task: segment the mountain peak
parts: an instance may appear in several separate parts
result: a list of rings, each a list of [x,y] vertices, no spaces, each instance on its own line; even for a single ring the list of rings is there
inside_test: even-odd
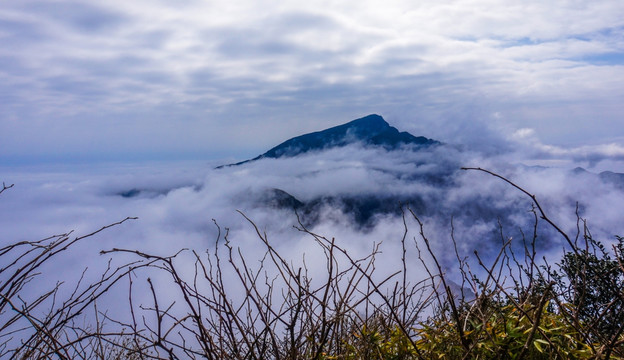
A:
[[[352,129],[357,131],[363,134],[367,133],[371,133],[378,132],[384,130],[390,126],[383,118],[382,116],[376,114],[372,114],[349,122],[345,124],[335,127],[336,128],[344,127],[348,129]]]
[[[406,132],[400,132],[385,121],[381,115],[372,114],[353,120],[347,123],[316,132],[306,134],[292,138],[274,147],[256,158],[232,165],[239,165],[251,161],[268,158],[292,157],[312,151],[317,151],[344,146],[355,143],[361,143],[372,146],[381,146],[389,150],[394,150],[403,145],[426,146],[440,144],[440,142],[423,137],[416,137]]]

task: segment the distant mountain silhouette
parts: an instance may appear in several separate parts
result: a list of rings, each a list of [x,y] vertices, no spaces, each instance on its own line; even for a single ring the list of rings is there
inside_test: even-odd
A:
[[[618,189],[624,191],[624,174],[622,173],[617,173],[609,171],[604,171],[599,174],[600,179],[604,182],[611,184]]]
[[[421,136],[417,137],[407,132],[402,132],[391,126],[379,115],[372,114],[344,124],[321,131],[306,134],[292,138],[274,147],[263,154],[251,159],[226,166],[234,166],[266,158],[293,157],[313,151],[325,150],[357,143],[361,143],[367,146],[380,146],[388,150],[394,150],[403,146],[421,147],[441,144],[440,142]]]
[[[582,174],[592,176],[597,176],[603,183],[612,185],[614,187],[619,190],[624,191],[624,173],[617,173],[610,171],[604,171],[597,174],[592,172],[590,172],[583,168],[579,167],[573,169],[572,173],[576,175]]]

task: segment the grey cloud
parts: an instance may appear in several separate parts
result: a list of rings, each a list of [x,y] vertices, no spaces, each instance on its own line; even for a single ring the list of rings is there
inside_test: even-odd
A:
[[[70,94],[79,98],[99,98],[107,92],[98,84],[96,82],[83,80],[61,76],[56,77],[52,77],[45,79],[47,87],[50,91],[55,92]]]
[[[317,62],[332,61],[332,57],[342,54],[353,53],[357,50],[357,46],[350,44],[335,50],[318,50],[317,46],[322,45],[299,40],[297,41],[292,38],[302,32],[310,32],[322,34],[341,34],[346,31],[345,29],[328,17],[303,13],[285,13],[264,18],[256,23],[227,27],[214,28],[204,32],[203,38],[211,42],[215,42],[218,54],[225,59],[249,59],[257,62],[265,59],[278,59],[283,56],[290,56],[303,62]]]
[[[282,13],[277,16],[268,18],[265,22],[268,26],[281,32],[283,28],[291,29],[288,31],[295,32],[310,29],[322,29],[325,31],[331,31],[339,27],[339,24],[333,19],[325,15],[301,12],[289,12],[285,13]]]
[[[223,39],[217,47],[218,51],[224,56],[231,58],[256,58],[260,55],[265,55],[278,56],[291,53],[295,53],[297,46],[293,44],[289,44],[285,42],[266,40],[254,38],[245,33],[238,36],[231,34]]]
[[[490,154],[510,150],[494,138],[502,129],[533,127],[552,145],[595,143],[616,132],[612,124],[618,117],[622,69],[618,66],[596,66],[593,60],[558,63],[543,61],[546,55],[540,45],[551,42],[560,48],[570,43],[569,36],[589,36],[583,42],[597,42],[580,55],[590,56],[601,47],[617,48],[618,27],[610,20],[598,28],[592,23],[563,37],[538,38],[514,33],[486,36],[471,27],[462,37],[434,31],[423,22],[410,32],[399,23],[363,22],[355,9],[353,14],[335,14],[332,9],[271,11],[249,15],[246,22],[224,22],[214,26],[208,21],[183,23],[188,14],[174,10],[174,20],[149,19],[114,4],[102,9],[96,5],[84,5],[68,11],[75,3],[64,3],[46,15],[41,2],[10,6],[18,11],[7,17],[9,44],[20,44],[18,51],[4,50],[1,92],[5,101],[4,123],[10,118],[33,123],[23,128],[5,125],[13,132],[2,139],[3,145],[34,153],[38,147],[33,143],[44,136],[34,123],[55,122],[55,127],[71,129],[76,118],[91,119],[90,127],[107,136],[97,135],[90,148],[74,147],[73,152],[106,152],[114,145],[161,155],[161,143],[171,141],[183,147],[175,152],[196,152],[201,145],[205,154],[241,153],[241,141],[249,151],[258,151],[299,130],[312,128],[309,123],[330,124],[358,114],[377,112],[392,115],[395,122],[411,127],[405,129],[448,142],[462,143],[471,148],[480,146]],[[126,129],[155,134],[126,146],[105,130],[120,119],[128,123]],[[516,58],[500,50],[501,43],[538,52],[534,60],[521,51]],[[263,129],[252,134],[223,128],[223,118],[246,129]],[[197,128],[176,125],[180,118],[197,120]],[[86,37],[78,30],[93,18],[95,24]],[[30,145],[21,147],[10,139],[34,139]],[[27,14],[30,5],[43,21],[35,22]],[[40,142],[41,152],[57,151]],[[200,3],[188,3],[190,12]],[[206,134],[204,141],[195,134]],[[606,25],[615,30],[602,31]],[[60,31],[54,26],[65,23]],[[26,137],[26,128],[34,132]],[[33,40],[43,34],[46,39]],[[163,127],[172,131],[153,130]]]
[[[17,8],[29,14],[35,15],[40,18],[47,19],[60,25],[70,27],[74,30],[86,32],[101,32],[117,28],[128,21],[128,17],[121,13],[113,11],[111,9],[81,2],[69,1],[64,1],[51,3],[43,1],[37,2],[25,2]]]
[[[171,29],[159,29],[157,30],[145,30],[138,34],[133,34],[132,38],[136,41],[137,45],[137,49],[162,50],[168,41],[171,41],[172,33]]]
[[[47,33],[45,28],[32,19],[8,18],[0,19],[0,31],[2,31],[5,45],[15,50],[20,46],[22,46],[26,43],[41,43],[47,40],[51,40],[51,35]]]
[[[28,74],[30,69],[24,64],[19,56],[7,54],[0,56],[0,63],[1,73],[3,73],[4,77],[9,78],[15,79],[17,77],[22,77]]]

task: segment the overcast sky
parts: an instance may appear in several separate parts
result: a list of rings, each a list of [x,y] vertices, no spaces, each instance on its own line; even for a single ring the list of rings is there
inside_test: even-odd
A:
[[[223,158],[242,159],[257,155],[289,137],[335,125],[375,112],[400,129],[452,143],[498,146],[522,143],[533,157],[622,160],[624,156],[624,2],[615,0],[569,1],[522,0],[410,1],[399,0],[373,1],[294,1],[238,0],[234,1],[8,0],[0,4],[0,159],[13,163],[47,160],[53,161],[195,158]]]

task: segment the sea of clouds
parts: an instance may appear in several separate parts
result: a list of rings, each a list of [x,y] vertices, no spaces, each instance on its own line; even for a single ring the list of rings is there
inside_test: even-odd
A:
[[[390,199],[419,197],[426,207],[411,207],[425,224],[425,231],[435,249],[446,257],[451,268],[454,256],[447,256],[452,224],[459,249],[467,255],[476,249],[495,252],[501,241],[499,221],[503,224],[503,238],[521,238],[520,229],[530,236],[533,219],[531,199],[504,181],[482,172],[458,170],[463,166],[483,167],[503,175],[537,197],[549,217],[573,237],[577,231],[576,207],[596,238],[609,242],[618,234],[624,234],[621,218],[624,193],[590,173],[574,174],[570,169],[521,166],[505,156],[494,156],[464,151],[452,146],[435,147],[414,152],[407,149],[392,151],[355,145],[289,158],[260,160],[243,165],[214,169],[218,162],[160,162],[136,164],[88,164],[57,166],[15,167],[3,171],[3,182],[16,185],[0,195],[0,226],[3,230],[2,244],[39,239],[73,230],[79,236],[130,216],[139,218],[107,230],[67,254],[69,260],[55,266],[74,270],[102,261],[99,251],[114,248],[128,248],[165,255],[174,253],[182,248],[205,249],[215,243],[219,227],[229,230],[232,243],[253,255],[261,245],[252,226],[238,211],[242,212],[267,234],[273,244],[293,258],[301,258],[309,243],[309,237],[297,230],[298,220],[293,209],[275,207],[265,200],[269,189],[281,189],[303,202],[330,197],[371,195]],[[376,215],[371,226],[364,228],[355,223],[352,214],[346,214],[334,205],[318,207],[317,221],[309,225],[311,231],[332,238],[348,247],[370,249],[371,242],[382,242],[391,248],[403,237],[404,227],[400,212]],[[551,235],[538,239],[538,248],[562,250],[563,238]],[[410,239],[419,238],[413,218],[408,224]],[[432,178],[444,180],[442,184],[433,182]]]

